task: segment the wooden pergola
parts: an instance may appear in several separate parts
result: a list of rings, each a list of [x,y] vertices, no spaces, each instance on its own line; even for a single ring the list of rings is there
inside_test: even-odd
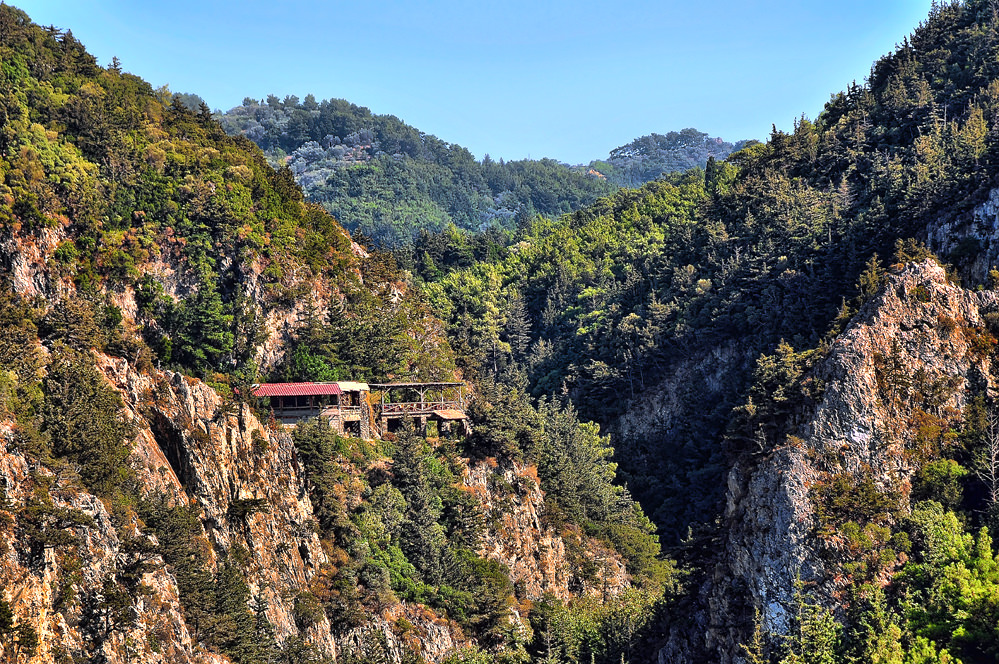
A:
[[[391,431],[392,424],[409,417],[425,433],[427,421],[437,421],[441,427],[450,427],[451,422],[461,422],[465,432],[469,431],[465,406],[464,383],[456,382],[396,382],[392,383],[370,383],[371,390],[380,392],[379,415],[380,430],[384,433]],[[393,399],[394,395],[402,398]]]

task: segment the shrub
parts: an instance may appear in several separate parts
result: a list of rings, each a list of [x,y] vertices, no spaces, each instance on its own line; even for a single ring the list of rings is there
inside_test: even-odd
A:
[[[917,500],[935,500],[941,504],[947,509],[954,509],[960,506],[963,496],[963,488],[962,481],[968,474],[968,470],[955,461],[948,458],[931,462],[921,468],[916,475],[913,484],[912,499]]]
[[[269,513],[271,508],[267,499],[263,498],[253,498],[249,499],[235,499],[230,502],[228,513],[229,517],[233,519],[243,519],[258,513]]]
[[[997,343],[996,337],[986,329],[982,329],[970,327],[964,328],[964,335],[968,345],[968,353],[973,359],[981,360],[989,356],[995,348]]]
[[[253,451],[256,455],[264,455],[269,449],[269,444],[267,438],[263,435],[259,429],[254,429],[251,434],[251,436]]]
[[[948,337],[957,329],[957,321],[953,318],[943,313],[939,313],[937,319],[937,327],[941,335],[941,336]]]
[[[908,295],[917,301],[923,303],[928,303],[931,299],[931,294],[925,285],[921,284],[918,284],[909,290]]]
[[[325,613],[321,603],[315,595],[310,592],[300,592],[295,598],[293,609],[293,613],[296,624],[300,630],[305,630],[319,623],[325,617]]]

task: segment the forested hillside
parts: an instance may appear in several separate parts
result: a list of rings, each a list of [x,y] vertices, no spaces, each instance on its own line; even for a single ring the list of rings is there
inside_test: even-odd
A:
[[[924,24],[872,67],[869,79],[832,96],[820,114],[760,143],[728,144],[693,130],[644,137],[613,152],[599,176],[552,162],[478,162],[465,150],[341,100],[249,100],[217,122],[194,95],[173,96],[111,65],[102,69],[69,32],[35,26],[19,10],[0,5],[0,322],[0,655],[14,661],[294,662],[601,663],[642,662],[967,664],[994,661],[999,650],[999,340],[999,13],[992,1],[936,2]],[[341,437],[317,420],[284,429],[248,393],[261,380],[463,380],[472,391],[470,436],[426,438],[409,425],[377,442]],[[388,255],[357,244],[328,212],[397,249]]]
[[[377,442],[343,438],[319,420],[282,428],[250,392],[263,377],[298,380],[459,380],[463,377],[442,325],[391,256],[361,247],[320,205],[308,203],[288,169],[274,170],[249,138],[227,135],[207,109],[122,71],[117,60],[102,68],[69,31],[39,27],[17,9],[0,4],[0,390],[0,657],[13,662],[109,661],[194,662],[530,661],[559,651],[615,663],[638,647],[664,593],[676,589],[676,570],[661,555],[653,526],[616,479],[609,441],[562,399],[534,400],[486,381],[473,384],[472,437],[424,439],[410,426]]]
[[[982,661],[998,641],[995,631],[962,637],[972,628],[955,612],[958,604],[984,609],[978,593],[993,593],[991,572],[982,571],[976,589],[957,589],[930,614],[910,611],[909,594],[936,592],[916,565],[894,583],[871,568],[870,557],[906,554],[931,566],[940,532],[927,530],[930,510],[958,510],[953,522],[968,551],[977,528],[992,523],[975,460],[985,441],[978,408],[992,409],[992,388],[945,389],[946,373],[926,358],[894,369],[912,375],[913,395],[943,390],[908,421],[885,417],[907,446],[903,474],[915,487],[900,507],[886,497],[899,490],[873,466],[819,465],[810,494],[818,544],[775,570],[782,580],[754,577],[747,562],[716,553],[733,520],[762,517],[735,511],[743,492],[770,487],[773,502],[796,469],[783,464],[769,475],[754,474],[761,461],[803,449],[819,460],[835,451],[809,448],[808,410],[819,405],[826,384],[816,378],[837,335],[884,284],[885,269],[929,256],[922,242],[932,240],[971,288],[989,285],[980,264],[994,255],[986,212],[999,168],[999,41],[995,11],[986,2],[938,3],[925,23],[894,52],[874,64],[869,80],[835,95],[816,119],[800,118],[791,133],[775,131],[766,143],[750,144],[722,161],[609,197],[557,221],[537,220],[521,227],[511,241],[454,232],[421,238],[404,259],[418,273],[468,367],[541,393],[566,393],[584,416],[608,424],[627,483],[679,555],[702,573],[677,618],[696,621],[698,602],[712,602],[676,661],[735,660],[742,652],[752,661],[800,661],[821,651],[826,661]],[[943,310],[939,321],[963,320],[987,357],[994,357],[994,332],[969,315]],[[754,593],[744,596],[712,585],[710,574],[721,563],[733,584],[747,583]],[[888,351],[877,351],[878,385],[894,385],[887,363],[896,362]],[[977,564],[990,568],[993,552],[985,534],[974,536]],[[796,573],[823,589],[783,595]],[[753,606],[764,613],[755,650],[741,650],[752,638]],[[704,632],[711,620],[726,620],[726,637]],[[824,570],[841,575],[831,602]],[[747,542],[763,533],[737,523]],[[955,442],[927,449],[927,435]],[[893,646],[868,636],[884,628]],[[783,599],[773,609],[767,591]],[[794,635],[788,643],[768,631]],[[707,646],[713,654],[692,654]]]
[[[303,100],[291,95],[282,100],[271,94],[264,103],[250,99],[220,116],[221,125],[232,135],[243,134],[257,143],[275,164],[287,165],[310,200],[322,205],[351,231],[358,231],[390,247],[408,243],[420,230],[439,231],[450,225],[475,231],[493,226],[510,229],[538,214],[552,216],[576,210],[617,189],[604,178],[550,159],[497,162],[486,157],[479,162],[467,149],[424,133],[390,115],[379,115],[341,99],[317,100],[310,94]]]
[[[771,353],[782,338],[798,349],[812,348],[855,306],[862,272],[875,255],[889,260],[899,239],[922,236],[931,222],[968,215],[990,193],[996,157],[992,99],[999,89],[987,73],[968,66],[947,66],[948,59],[960,60],[988,31],[972,21],[973,9],[943,9],[899,51],[876,64],[869,83],[836,95],[816,120],[800,119],[793,133],[775,132],[767,143],[751,145],[720,162],[616,194],[558,221],[538,220],[521,228],[509,244],[496,237],[490,248],[479,248],[475,265],[455,270],[483,239],[457,232],[426,238],[412,249],[413,268],[429,282],[428,291],[452,330],[452,342],[484,366],[518,365],[537,394],[550,393],[566,386],[583,414],[609,424],[619,414],[621,400],[640,399],[682,361],[705,349],[736,343],[748,367],[760,352]],[[717,411],[693,413],[661,444],[711,455],[729,410],[745,393],[748,375],[727,386]],[[631,487],[648,500],[661,492],[636,476]],[[951,22],[957,12],[968,25],[956,31],[941,27]],[[939,81],[930,73],[942,68],[952,73]]]

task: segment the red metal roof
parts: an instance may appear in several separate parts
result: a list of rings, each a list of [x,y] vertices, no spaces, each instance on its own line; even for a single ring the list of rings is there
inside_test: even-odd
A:
[[[337,383],[321,382],[300,382],[296,383],[268,383],[253,386],[253,394],[258,397],[279,396],[310,396],[341,395],[342,391]]]

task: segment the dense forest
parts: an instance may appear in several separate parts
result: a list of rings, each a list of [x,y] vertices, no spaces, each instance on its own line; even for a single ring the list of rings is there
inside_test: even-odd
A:
[[[566,389],[585,417],[609,424],[622,400],[639,398],[681,360],[703,348],[731,341],[747,344],[747,356],[772,353],[782,339],[799,349],[814,348],[857,307],[861,274],[872,259],[893,257],[898,240],[918,236],[943,213],[957,219],[989,195],[995,151],[992,97],[999,91],[987,71],[945,63],[964,56],[988,30],[974,21],[975,9],[961,5],[940,10],[897,52],[876,64],[869,82],[834,96],[817,120],[800,119],[791,133],[775,131],[768,142],[752,144],[722,162],[710,159],[705,170],[693,169],[632,190],[624,190],[557,221],[537,219],[510,234],[473,234],[457,231],[420,237],[412,248],[399,252],[401,262],[421,277],[438,313],[451,325],[452,345],[478,366],[517,368],[538,395]],[[688,422],[667,441],[702,473],[712,465],[701,455],[714,455],[727,412],[742,399],[749,385],[731,384],[730,400]],[[667,496],[688,496],[688,485],[665,491],[659,483],[687,473],[657,473],[655,477],[634,476],[631,485],[665,529],[684,510]],[[937,81],[930,73],[941,68],[960,73]],[[958,29],[947,28],[956,13],[967,24]],[[686,533],[688,521],[679,522],[673,535]]]
[[[641,137],[627,144],[614,149],[606,160],[591,161],[590,167],[604,176],[612,183],[626,187],[637,187],[670,173],[686,171],[697,167],[704,168],[709,159],[723,160],[730,154],[747,145],[749,141],[742,140],[733,144],[690,127],[679,131],[671,131],[664,135],[655,133]]]
[[[637,186],[668,173],[705,165],[709,158],[723,159],[738,146],[693,129],[646,136],[613,150],[607,160],[591,162],[590,166],[570,166],[552,159],[495,161],[487,155],[479,162],[467,149],[428,135],[390,115],[380,115],[341,99],[318,100],[311,94],[304,98],[268,96],[266,100],[245,99],[243,104],[217,116],[228,134],[243,134],[258,144],[275,166],[287,165],[310,201],[321,204],[351,231],[357,231],[387,247],[407,246],[421,231],[440,232],[450,225],[463,230],[479,231],[494,228],[512,230],[538,216],[554,217],[581,209],[622,186]],[[191,94],[177,96],[190,108],[196,109],[201,99]]]
[[[578,209],[617,188],[598,175],[548,159],[496,162],[487,156],[478,162],[467,149],[424,133],[390,115],[379,115],[341,99],[317,101],[311,93],[303,100],[291,95],[282,100],[273,95],[260,102],[251,99],[219,116],[223,127],[231,134],[243,134],[258,144],[274,163],[288,166],[310,200],[322,205],[351,231],[357,231],[389,247],[407,243],[419,230],[439,231],[450,225],[474,231],[492,226],[511,228],[537,214],[557,215]]]
[[[928,19],[891,54],[876,62],[867,81],[834,95],[816,119],[800,118],[791,132],[774,131],[766,143],[751,143],[722,160],[612,195],[559,220],[535,219],[510,233],[478,235],[456,230],[422,236],[399,260],[421,277],[437,312],[448,322],[453,346],[470,369],[526,383],[536,394],[563,393],[575,403],[581,415],[621,431],[629,408],[697,357],[733,357],[718,398],[709,398],[700,385],[677,386],[680,415],[665,422],[655,435],[617,438],[615,447],[628,485],[654,519],[665,542],[695,569],[707,569],[723,505],[726,472],[734,460],[775,449],[787,433],[791,415],[811,402],[807,376],[848,321],[875,292],[887,267],[924,258],[927,227],[969,218],[974,207],[987,199],[999,165],[999,86],[997,20],[989,2],[937,3]],[[909,517],[866,521],[855,513],[889,503],[873,486],[835,485],[815,488],[816,501],[830,500],[830,521],[890,530],[857,534],[857,552],[906,540],[914,564],[886,588],[857,580],[849,616],[829,613],[803,589],[793,639],[772,654],[785,663],[820,656],[821,661],[980,661],[999,646],[999,632],[982,632],[958,606],[992,607],[995,530],[979,476],[968,470],[985,441],[980,403],[958,418],[934,423],[963,444],[924,459]],[[979,245],[969,240],[944,258],[960,269],[976,258]],[[938,574],[959,573],[974,577],[940,590]],[[933,608],[915,609],[912,598],[931,596]],[[759,643],[747,661],[766,661]],[[935,548],[953,540],[957,548],[945,555]]]

